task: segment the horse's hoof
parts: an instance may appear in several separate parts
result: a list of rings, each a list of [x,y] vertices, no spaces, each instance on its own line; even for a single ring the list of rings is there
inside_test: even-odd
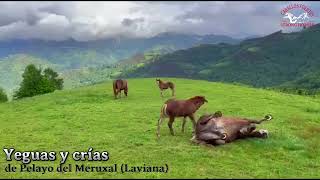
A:
[[[193,136],[190,140],[191,143],[196,144],[200,144],[200,140],[199,142],[196,138],[196,136]]]
[[[269,114],[265,116],[265,118],[268,122],[269,121],[273,119],[273,116]]]
[[[262,129],[260,130],[259,131],[259,132],[262,136],[262,138],[268,138],[269,134],[268,130],[264,130]]]

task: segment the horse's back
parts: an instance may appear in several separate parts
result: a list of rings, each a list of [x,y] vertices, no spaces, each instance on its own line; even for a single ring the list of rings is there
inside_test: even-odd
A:
[[[178,100],[174,98],[168,100],[164,103],[167,105],[167,114],[170,115],[178,117],[189,115],[190,109],[190,104],[185,100]]]
[[[117,79],[118,80],[114,80],[115,89],[116,88],[121,90],[122,89],[126,89],[127,87],[127,80]]]

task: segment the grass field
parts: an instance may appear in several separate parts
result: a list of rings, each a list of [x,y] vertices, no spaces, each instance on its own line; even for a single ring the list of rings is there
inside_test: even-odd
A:
[[[257,127],[269,130],[270,135],[268,139],[256,139],[240,140],[223,146],[211,147],[198,146],[190,143],[192,124],[188,119],[186,133],[181,133],[181,119],[176,119],[174,125],[176,136],[171,136],[165,120],[161,127],[161,139],[157,141],[155,132],[161,105],[167,99],[162,99],[154,78],[146,79],[129,79],[129,96],[125,98],[114,100],[111,82],[70,90],[57,91],[53,93],[6,103],[0,105],[0,146],[8,148],[13,147],[19,151],[71,151],[87,151],[89,147],[93,147],[94,151],[109,151],[110,159],[105,162],[74,162],[70,156],[65,164],[85,164],[95,166],[99,166],[125,163],[133,166],[154,165],[161,165],[168,164],[169,168],[168,173],[76,173],[72,172],[68,173],[8,173],[3,170],[8,163],[17,165],[21,163],[15,161],[9,162],[5,161],[5,155],[2,149],[0,177],[5,178],[126,178],[292,178],[296,177],[315,178],[320,178],[320,99],[279,93],[265,90],[212,82],[170,78],[177,84],[176,94],[178,99],[187,98],[197,95],[205,95],[209,102],[197,112],[197,117],[205,113],[212,113],[218,110],[222,111],[226,116],[236,116],[259,119],[269,113],[273,115],[273,120]],[[59,160],[52,162],[31,162],[37,165],[51,165],[58,166]],[[171,93],[169,90],[165,94],[168,99]]]

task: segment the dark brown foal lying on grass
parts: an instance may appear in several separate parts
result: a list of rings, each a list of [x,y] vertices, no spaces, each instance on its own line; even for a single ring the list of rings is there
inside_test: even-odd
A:
[[[182,127],[182,132],[184,132],[185,125],[186,121],[186,117],[188,117],[192,120],[193,124],[193,130],[195,130],[196,123],[194,115],[197,110],[206,102],[208,102],[205,98],[204,96],[196,96],[186,100],[180,100],[170,99],[165,102],[161,109],[160,117],[158,121],[157,132],[157,136],[159,139],[160,135],[160,126],[165,117],[169,117],[169,121],[168,124],[171,134],[174,135],[174,133],[172,125],[176,117],[184,117]]]
[[[268,121],[272,119],[272,115],[266,115],[263,119],[259,120],[252,120],[244,118],[227,117],[223,117],[221,112],[219,111],[212,115],[205,115],[200,117],[197,123],[196,128],[196,132],[191,141],[200,144],[204,144],[219,145],[231,142],[237,139],[253,137],[262,138],[268,138],[268,130],[256,130],[256,124],[259,124],[264,121]]]
[[[161,95],[162,98],[163,96],[163,91],[169,88],[170,88],[172,92],[172,96],[175,96],[175,87],[174,83],[168,81],[168,82],[160,80],[161,79],[156,79],[156,81],[159,87]]]
[[[120,98],[121,96],[121,91],[123,90],[126,97],[128,94],[128,84],[126,80],[118,79],[116,80],[114,80],[113,83],[113,88],[115,99],[117,98],[118,94],[119,92],[120,94]]]

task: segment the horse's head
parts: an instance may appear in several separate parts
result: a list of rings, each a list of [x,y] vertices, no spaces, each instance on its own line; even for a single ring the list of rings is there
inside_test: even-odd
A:
[[[205,96],[195,96],[189,99],[190,100],[197,106],[199,107],[202,106],[205,102],[209,102],[205,99]]]
[[[210,134],[210,140],[225,140],[227,137],[227,135],[224,128],[216,122],[216,118],[218,118],[222,116],[222,112],[218,111],[214,114],[208,115],[204,115],[199,118],[198,122],[199,122],[196,129],[197,135],[201,135],[199,134],[204,133]]]
[[[157,78],[156,81],[157,85],[158,84],[162,81],[161,80]]]

